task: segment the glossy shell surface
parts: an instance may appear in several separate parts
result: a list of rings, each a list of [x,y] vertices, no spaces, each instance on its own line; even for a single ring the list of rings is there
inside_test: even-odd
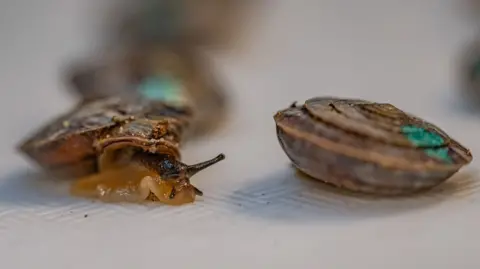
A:
[[[294,105],[276,113],[274,117],[279,141],[283,149],[295,166],[301,171],[314,178],[349,190],[370,193],[390,195],[411,193],[431,188],[443,182],[472,160],[471,152],[436,126],[401,110],[390,104],[378,103],[355,99],[345,99],[330,97],[320,97],[308,100],[301,106]]]
[[[68,113],[48,123],[21,143],[20,150],[44,169],[58,175],[70,177],[81,177],[97,172],[98,168],[98,158],[104,148],[113,143],[141,147],[149,151],[159,151],[163,148],[175,151],[174,156],[180,157],[177,149],[183,130],[187,125],[190,115],[188,111],[177,107],[173,107],[160,102],[150,102],[139,98],[135,103],[131,98],[127,100],[117,97],[111,97],[90,102],[77,107]]]

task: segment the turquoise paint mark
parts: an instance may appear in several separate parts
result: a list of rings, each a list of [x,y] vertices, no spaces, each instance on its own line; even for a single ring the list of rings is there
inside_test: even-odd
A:
[[[433,132],[427,130],[423,128],[411,125],[407,125],[402,127],[402,133],[406,135],[407,139],[415,145],[421,147],[437,147],[443,145],[445,141],[441,136]],[[447,162],[452,162],[452,160],[448,153],[449,153],[449,149],[445,147],[443,148],[429,149],[425,149],[425,153],[429,156],[440,159]]]
[[[406,135],[409,140],[417,146],[422,147],[431,147],[440,146],[444,143],[444,139],[442,137],[435,133],[429,131],[423,128],[411,125],[407,125],[402,127],[402,132]]]
[[[448,148],[441,148],[437,149],[426,149],[425,151],[427,155],[431,157],[438,158],[445,161],[450,163],[453,162],[453,161],[449,155],[448,152],[449,154]]]
[[[176,102],[181,101],[182,97],[182,91],[183,89],[181,84],[172,78],[164,76],[156,76],[147,78],[139,85],[139,90],[143,96],[149,99],[154,100],[159,100],[169,102]]]

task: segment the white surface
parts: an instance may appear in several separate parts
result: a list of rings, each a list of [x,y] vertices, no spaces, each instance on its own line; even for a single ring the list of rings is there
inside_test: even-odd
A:
[[[75,199],[52,191],[53,186],[35,179],[26,162],[13,152],[12,146],[28,131],[41,125],[43,121],[69,108],[73,102],[65,90],[59,70],[67,61],[83,56],[95,45],[97,7],[107,1],[59,0],[9,0],[0,2],[0,65],[2,97],[0,101],[2,129],[1,137],[0,226],[0,268],[276,268],[362,268],[375,269],[436,268],[480,268],[480,238],[479,233],[480,199],[476,161],[436,193],[414,199],[381,201],[341,196],[295,179],[288,162],[275,137],[273,113],[295,100],[302,101],[315,95],[333,95],[357,97],[389,102],[436,123],[472,150],[475,156],[480,152],[480,116],[462,108],[457,98],[453,64],[476,33],[475,22],[465,1],[419,0],[348,0],[275,1],[258,27],[249,51],[238,57],[217,57],[217,66],[233,93],[235,113],[230,125],[210,141],[185,147],[185,161],[194,162],[225,152],[227,160],[196,176],[195,184],[207,194],[194,205],[180,208],[108,205]]]

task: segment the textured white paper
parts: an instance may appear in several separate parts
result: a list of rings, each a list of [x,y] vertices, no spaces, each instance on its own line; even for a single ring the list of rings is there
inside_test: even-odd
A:
[[[0,202],[0,268],[116,268],[321,268],[330,269],[363,268],[373,269],[446,268],[476,269],[480,267],[480,213],[478,165],[476,161],[441,187],[421,197],[383,200],[343,195],[312,181],[297,179],[276,139],[273,113],[293,102],[319,95],[355,97],[391,103],[437,124],[472,150],[475,158],[480,150],[480,113],[468,108],[458,97],[454,65],[476,33],[475,10],[465,1],[419,0],[331,0],[273,1],[255,27],[249,46],[235,55],[213,55],[220,77],[226,83],[234,101],[230,124],[210,139],[186,145],[183,154],[187,163],[197,162],[224,152],[228,159],[195,176],[194,183],[206,193],[196,204],[182,207],[150,206],[104,204],[70,197],[62,184],[43,178],[22,158],[14,152],[13,146],[28,132],[42,125],[44,121],[70,108],[74,101],[66,90],[60,69],[69,61],[87,55],[95,46],[100,30],[97,18],[109,1],[59,0],[28,1],[17,0],[0,2],[0,67],[2,96],[0,100],[1,139]]]

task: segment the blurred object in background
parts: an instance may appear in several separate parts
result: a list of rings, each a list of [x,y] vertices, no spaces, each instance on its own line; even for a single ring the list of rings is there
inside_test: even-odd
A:
[[[79,65],[70,70],[70,79],[74,89],[82,96],[84,102],[89,102],[97,99],[115,95],[134,96],[139,94],[152,99],[162,100],[172,104],[186,105],[192,108],[194,115],[191,128],[192,134],[199,135],[208,133],[223,122],[228,110],[226,93],[217,81],[208,62],[202,55],[197,53],[190,47],[156,45],[158,46],[149,46],[112,54],[107,57]]]
[[[84,102],[115,95],[139,94],[169,102],[187,102],[194,112],[192,131],[196,135],[208,133],[224,121],[227,111],[228,99],[225,92],[218,83],[208,62],[199,52],[199,48],[204,46],[223,47],[230,47],[235,43],[240,31],[241,25],[247,17],[246,12],[253,2],[248,0],[142,0],[115,10],[116,17],[120,19],[118,23],[118,29],[113,29],[114,33],[106,55],[94,59],[90,62],[78,63],[68,70],[69,81],[76,93],[81,95]]]
[[[138,4],[131,7],[125,15],[126,19],[120,23],[119,32],[118,32],[120,40],[127,40],[134,43],[180,43],[187,44],[191,46],[206,45],[221,46],[233,44],[237,40],[241,27],[242,22],[246,17],[248,9],[252,7],[252,0],[145,0],[143,1],[134,1]]]
[[[480,106],[480,40],[476,40],[470,44],[467,48],[464,54],[460,59],[460,72],[462,97],[467,103],[466,105],[478,107]]]
[[[474,29],[477,33],[476,37],[466,45],[458,59],[458,61],[455,65],[457,69],[455,73],[460,81],[459,80],[460,88],[460,96],[463,102],[462,103],[464,109],[471,110],[478,111],[480,108],[480,37],[478,34],[478,30],[480,30],[480,0],[464,0],[456,2],[456,4],[463,8],[465,18],[473,20]]]

